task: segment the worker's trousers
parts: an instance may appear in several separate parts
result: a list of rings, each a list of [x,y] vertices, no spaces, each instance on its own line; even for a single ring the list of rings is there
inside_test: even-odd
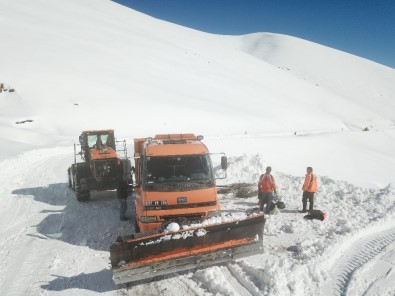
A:
[[[302,202],[303,204],[303,211],[306,211],[307,209],[307,201],[309,201],[309,211],[313,210],[314,204],[314,192],[312,192],[304,191],[303,194]]]

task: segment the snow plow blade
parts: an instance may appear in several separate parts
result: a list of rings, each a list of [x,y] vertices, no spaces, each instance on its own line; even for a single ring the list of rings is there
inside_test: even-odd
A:
[[[137,233],[129,236],[121,237],[110,248],[110,257],[115,285],[148,279],[155,277],[218,264],[236,259],[261,253],[263,248],[263,231],[266,218],[262,213],[241,220],[190,228],[168,233],[158,233],[147,235]]]

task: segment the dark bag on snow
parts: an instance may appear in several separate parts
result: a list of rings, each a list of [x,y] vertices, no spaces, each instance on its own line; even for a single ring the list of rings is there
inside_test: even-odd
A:
[[[276,204],[277,208],[280,209],[284,209],[285,207],[285,203],[281,201],[278,201]]]
[[[277,206],[278,209],[284,209],[285,207],[285,203],[283,202],[280,201],[276,202],[273,203],[273,201],[270,206],[270,211],[275,210],[273,209]]]
[[[308,212],[310,213],[306,215],[305,214],[304,218],[309,220],[316,219],[323,221],[326,217],[326,214],[320,210],[312,210]]]

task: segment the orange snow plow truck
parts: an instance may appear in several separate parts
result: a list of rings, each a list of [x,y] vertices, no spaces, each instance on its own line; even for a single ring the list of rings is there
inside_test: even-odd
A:
[[[241,213],[235,216],[221,212],[215,181],[216,171],[213,167],[209,151],[202,141],[203,137],[192,134],[169,134],[158,135],[153,138],[134,139],[135,175],[136,180],[134,201],[135,213],[135,234],[119,237],[110,248],[110,257],[115,285],[119,284],[143,280],[154,277],[222,263],[231,260],[260,253],[263,247],[262,240],[265,218],[262,213]],[[224,154],[221,158],[221,170],[227,170],[227,157]]]

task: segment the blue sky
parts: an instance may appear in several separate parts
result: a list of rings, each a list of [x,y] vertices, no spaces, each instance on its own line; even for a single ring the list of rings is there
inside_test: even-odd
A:
[[[174,23],[206,32],[218,34],[237,35],[259,32],[281,33],[301,38],[357,55],[388,66],[395,68],[395,0],[256,0],[115,0],[119,3],[151,16]]]

